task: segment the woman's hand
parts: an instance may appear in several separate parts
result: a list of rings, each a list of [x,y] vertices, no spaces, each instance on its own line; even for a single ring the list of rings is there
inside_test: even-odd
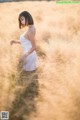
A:
[[[26,54],[23,54],[19,60],[19,64],[21,62],[25,62],[25,58],[29,55],[25,53]]]
[[[24,59],[22,55],[20,59],[19,58],[19,63],[23,62]]]
[[[15,44],[15,40],[12,40],[10,43],[11,46],[14,42]]]
[[[21,44],[21,42],[13,40],[9,43],[12,45],[13,43],[20,44]]]

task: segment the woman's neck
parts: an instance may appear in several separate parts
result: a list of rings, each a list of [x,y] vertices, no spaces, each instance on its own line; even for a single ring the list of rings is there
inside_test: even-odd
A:
[[[34,27],[34,25],[28,25],[29,29],[30,28]]]

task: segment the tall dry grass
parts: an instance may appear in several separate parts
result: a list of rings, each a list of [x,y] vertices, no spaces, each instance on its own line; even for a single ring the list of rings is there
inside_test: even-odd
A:
[[[10,120],[66,120],[79,120],[80,118],[80,110],[79,112],[80,106],[80,63],[80,27],[80,10],[79,5],[75,4],[76,5],[62,5],[57,4],[54,2],[46,2],[44,1],[40,2],[37,1],[33,2],[21,2],[1,3],[0,6],[0,29],[1,27],[0,34],[0,46],[1,44],[0,51],[0,111],[6,110],[10,112]],[[19,40],[19,37],[21,33],[27,29],[28,28],[25,28],[21,30],[19,30],[18,25],[18,21],[17,21],[19,13],[24,10],[28,10],[32,15],[34,19],[36,28],[37,29],[36,40],[38,59],[38,68],[36,71],[29,73],[21,71],[22,65],[22,64],[17,63],[19,58],[22,53],[22,49],[20,45],[16,45],[10,46],[10,41],[13,39]]]

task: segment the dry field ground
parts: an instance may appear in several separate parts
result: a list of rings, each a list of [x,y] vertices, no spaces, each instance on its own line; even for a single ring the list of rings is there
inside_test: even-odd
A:
[[[0,111],[9,111],[10,115],[10,120],[80,120],[80,5],[78,4],[56,4],[56,2],[48,2],[44,1],[38,2],[39,1],[32,2],[28,2],[20,2],[0,3]],[[10,46],[10,41],[14,39],[19,41],[20,34],[28,28],[19,29],[18,24],[18,14],[24,10],[29,11],[33,16],[37,32],[36,37],[36,49],[38,56],[38,69],[34,72],[28,73],[22,71],[22,64],[18,63],[19,58],[22,53],[22,48],[20,45],[16,45]]]

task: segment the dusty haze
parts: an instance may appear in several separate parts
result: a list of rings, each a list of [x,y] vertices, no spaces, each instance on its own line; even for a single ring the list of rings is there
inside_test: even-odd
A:
[[[37,1],[33,2],[28,2],[23,2],[0,3],[0,59],[0,111],[6,110],[10,112],[10,120],[80,120],[80,5],[76,4],[72,4],[65,5],[57,4],[54,2],[48,2],[44,1],[40,2]],[[32,73],[27,73],[22,71],[22,64],[19,65],[18,62],[19,58],[22,53],[22,49],[20,45],[16,45],[10,46],[10,41],[14,39],[19,41],[19,35],[28,28],[19,29],[18,24],[18,17],[19,13],[24,10],[29,11],[33,16],[37,32],[36,37],[36,44],[37,48],[36,49],[38,56],[38,70]]]

